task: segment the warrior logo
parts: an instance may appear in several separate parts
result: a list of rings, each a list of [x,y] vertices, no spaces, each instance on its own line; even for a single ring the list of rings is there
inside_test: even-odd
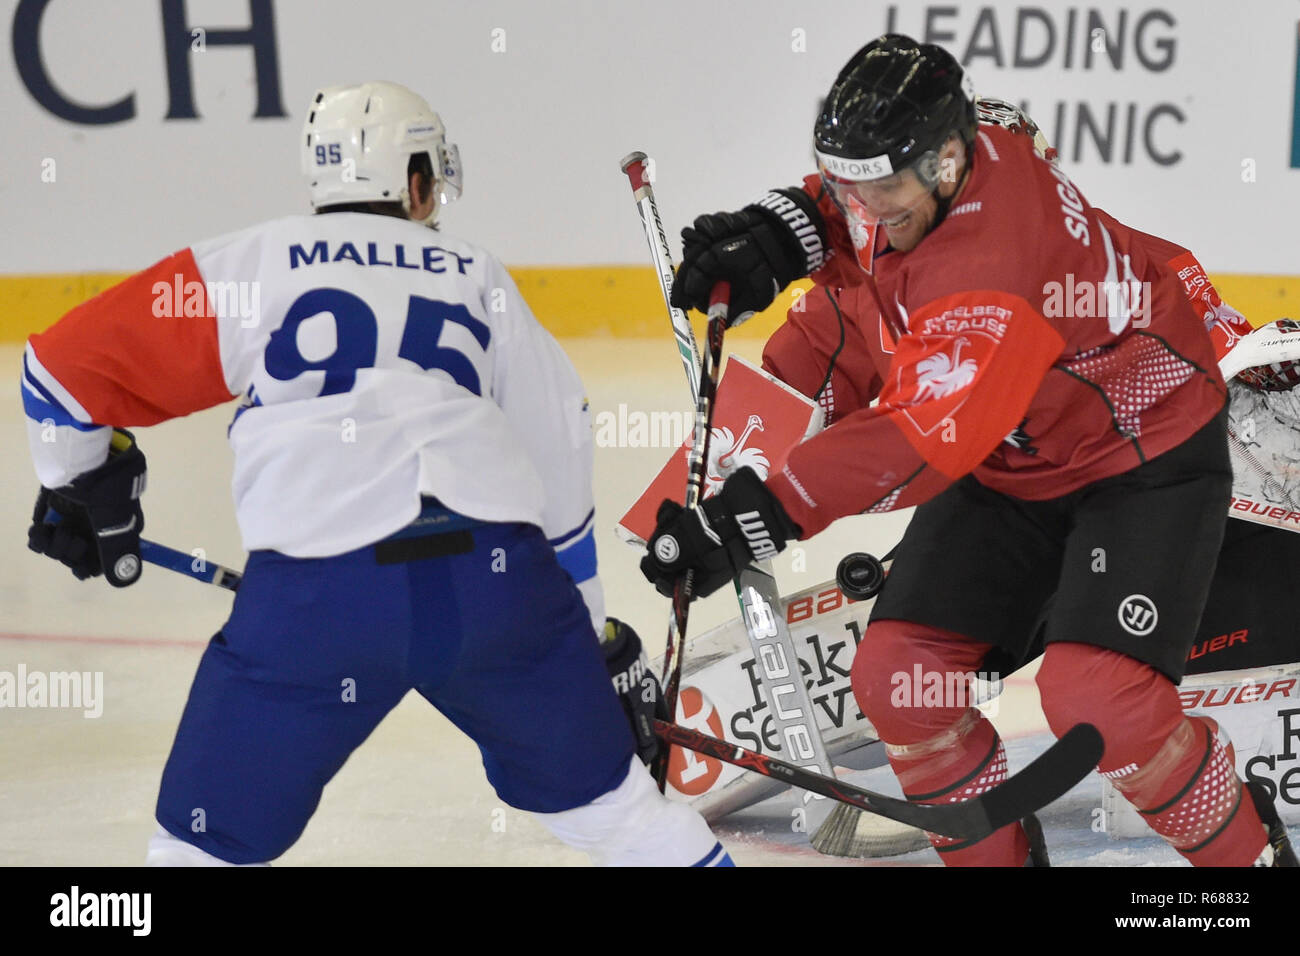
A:
[[[916,398],[917,402],[943,398],[969,385],[975,377],[978,367],[975,359],[960,360],[960,348],[971,343],[964,336],[956,340],[952,356],[940,353],[929,356],[918,363]]]
[[[1158,619],[1158,612],[1152,600],[1141,594],[1134,594],[1127,597],[1120,603],[1117,616],[1121,627],[1130,634],[1140,637],[1148,635],[1155,629]]]
[[[759,415],[750,415],[745,428],[737,439],[726,426],[713,428],[710,439],[708,467],[706,473],[705,495],[718,492],[727,476],[744,467],[750,467],[764,480],[769,474],[770,462],[759,447],[743,447],[754,431],[763,431],[763,422]]]
[[[736,520],[748,543],[752,554],[756,560],[765,560],[776,556],[778,550],[772,540],[770,533],[766,528],[760,515],[755,511],[741,513],[736,515]]]

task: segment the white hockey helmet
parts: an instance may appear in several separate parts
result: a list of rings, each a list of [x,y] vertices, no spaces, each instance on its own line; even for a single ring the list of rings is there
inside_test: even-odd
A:
[[[462,170],[457,146],[446,143],[444,124],[423,98],[404,87],[391,82],[371,82],[358,85],[325,87],[313,95],[301,142],[301,169],[309,185],[313,208],[356,202],[400,202],[409,213],[408,167],[412,154],[427,153],[433,175],[433,188],[438,201],[425,223],[432,226],[440,208],[462,193]]]

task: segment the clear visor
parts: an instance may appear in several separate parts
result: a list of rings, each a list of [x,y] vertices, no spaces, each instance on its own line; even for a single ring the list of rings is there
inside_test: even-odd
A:
[[[849,179],[838,176],[820,163],[821,177],[832,199],[850,221],[874,226],[881,225],[886,227],[899,224],[931,196],[934,185],[927,185],[918,174],[915,163],[898,171],[874,179]]]
[[[460,197],[463,191],[463,175],[458,145],[443,143],[439,148],[435,159],[438,164],[437,177],[440,187],[439,201],[444,205]]]

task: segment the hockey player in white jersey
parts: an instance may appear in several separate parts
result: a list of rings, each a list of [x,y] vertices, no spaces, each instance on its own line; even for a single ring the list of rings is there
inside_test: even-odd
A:
[[[205,650],[163,775],[150,864],[254,864],[274,860],[299,838],[328,781],[407,691],[415,689],[479,744],[488,778],[504,802],[535,814],[557,837],[605,864],[727,865],[731,861],[696,811],[662,798],[635,752],[638,745],[609,681],[596,635],[606,624],[594,550],[590,420],[581,381],[556,342],[538,325],[503,266],[483,248],[431,229],[441,205],[460,193],[460,161],[438,117],[420,97],[392,83],[322,89],[313,99],[299,146],[316,215],[285,217],[184,249],[78,307],[27,344],[22,391],[41,485],[28,544],[68,565],[79,578],[102,574],[117,587],[138,579],[145,459],[125,427],[152,424],[243,396],[228,434],[235,453],[234,498],[249,562],[229,620]]]

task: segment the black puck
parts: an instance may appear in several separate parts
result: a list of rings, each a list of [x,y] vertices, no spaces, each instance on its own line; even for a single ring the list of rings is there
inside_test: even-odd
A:
[[[836,573],[836,582],[842,592],[851,600],[860,601],[871,599],[877,595],[885,581],[885,573],[881,561],[871,554],[860,552],[847,554],[839,563]]]

